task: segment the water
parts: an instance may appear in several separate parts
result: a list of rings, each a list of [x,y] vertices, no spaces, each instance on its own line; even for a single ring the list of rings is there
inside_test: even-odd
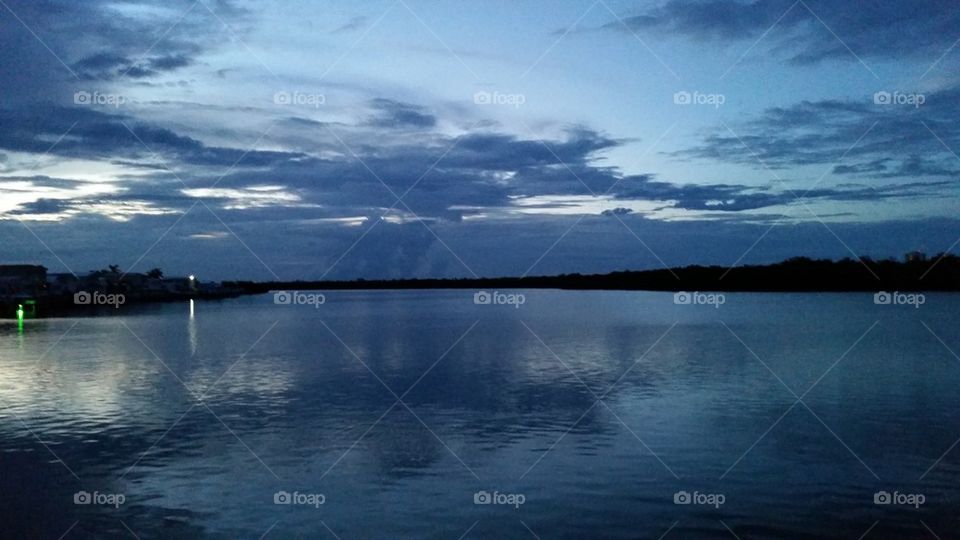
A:
[[[21,336],[12,322],[0,325],[0,512],[4,537],[65,537],[216,538],[591,538],[783,538],[828,538],[947,537],[956,531],[960,472],[959,367],[958,295],[930,294],[921,307],[874,305],[871,295],[727,294],[723,306],[675,305],[671,293],[526,291],[523,306],[475,305],[469,291],[329,292],[323,306],[275,306],[271,296],[198,304],[193,319],[186,304],[150,306],[108,317],[29,321]],[[922,494],[923,505],[873,504],[880,490],[903,497]],[[74,504],[79,490],[113,503],[122,494],[123,505]],[[282,490],[319,505],[274,503]],[[497,492],[498,504],[474,504],[478,491]],[[674,504],[684,491],[706,504]]]

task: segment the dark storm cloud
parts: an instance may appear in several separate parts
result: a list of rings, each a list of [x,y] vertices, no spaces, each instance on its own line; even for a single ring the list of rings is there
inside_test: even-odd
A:
[[[109,81],[124,77],[136,79],[151,77],[158,75],[163,72],[169,72],[192,64],[194,60],[186,54],[182,53],[154,57],[146,59],[132,59],[109,53],[99,53],[75,63],[73,68],[83,80],[92,80]]]
[[[29,203],[20,206],[15,215],[46,214],[57,214],[71,206],[69,201],[57,199],[39,199],[39,200]]]
[[[838,201],[874,201],[932,196],[952,186],[952,182],[920,182],[878,187],[859,185],[849,185],[827,188],[804,190],[778,190],[725,184],[679,185],[647,180],[637,183],[632,189],[618,193],[618,198],[632,198],[673,201],[671,207],[689,210],[716,211],[734,213],[744,211],[783,206],[811,200]]]
[[[366,124],[372,127],[387,128],[430,128],[436,124],[436,117],[424,111],[423,107],[387,99],[380,98],[372,101],[371,105],[375,110],[375,114],[367,120]]]
[[[734,213],[795,204],[799,193],[737,184],[674,184],[650,174],[624,175],[616,168],[603,166],[598,162],[603,151],[623,144],[599,133],[580,127],[570,129],[562,140],[534,141],[497,133],[469,134],[456,139],[434,137],[432,145],[397,144],[386,146],[359,143],[343,158],[309,158],[284,161],[270,168],[268,178],[300,195],[304,202],[340,208],[344,215],[372,215],[394,205],[401,212],[408,208],[425,218],[455,221],[478,210],[454,210],[450,208],[502,208],[511,206],[514,199],[544,196],[607,196],[620,200],[655,200],[677,209]],[[810,200],[861,201],[927,196],[949,186],[949,182],[928,182],[881,188],[853,185],[806,191],[804,198]],[[237,188],[254,186],[265,181],[260,171],[240,170],[222,179],[219,186]],[[539,208],[559,208],[566,203],[552,202],[541,204]],[[341,135],[356,143],[363,135]],[[403,204],[396,203],[396,197],[405,194]]]
[[[303,158],[303,154],[297,153],[208,146],[197,140],[119,113],[106,113],[87,107],[67,107],[38,105],[11,110],[0,110],[0,149],[91,159],[148,158],[154,155],[173,164],[228,167],[237,164],[252,167],[263,167],[286,160]],[[60,140],[55,146],[50,141]]]
[[[110,53],[98,53],[81,60],[74,64],[74,67],[81,70],[93,70],[97,71],[106,70],[124,65],[129,64],[130,60],[126,57]]]
[[[177,69],[191,64],[193,59],[183,54],[177,54],[175,55],[167,55],[151,59],[149,64],[152,69],[165,71]]]
[[[633,29],[659,29],[673,33],[687,34],[698,39],[710,38],[717,39],[745,39],[757,32],[761,32],[775,22],[794,2],[786,0],[777,0],[746,2],[723,0],[704,1],[672,0],[664,5],[641,14],[623,18],[623,22],[611,22],[606,26],[615,29],[623,23]],[[801,19],[792,17],[784,22],[785,26],[794,24]]]
[[[855,175],[873,178],[959,177],[960,163],[951,149],[960,149],[960,129],[955,120],[960,114],[960,86],[924,95],[925,103],[919,107],[892,103],[876,104],[871,96],[859,101],[826,100],[813,102],[807,101],[785,108],[770,108],[757,118],[733,126],[714,129],[704,137],[699,145],[673,154],[679,157],[691,157],[745,164],[760,168],[787,169],[797,166],[816,165],[831,167],[834,174]]]
[[[624,25],[634,31],[656,31],[666,35],[678,35],[707,41],[750,41],[758,39],[775,25],[776,29],[765,36],[778,49],[786,49],[793,63],[810,64],[833,58],[853,59],[850,50],[863,57],[898,58],[905,56],[928,56],[932,62],[957,40],[956,30],[960,25],[960,4],[953,0],[916,0],[908,3],[873,0],[854,2],[842,0],[671,0],[661,6],[608,23],[605,27],[617,31],[626,31]],[[830,39],[825,23],[840,39]]]
[[[674,184],[650,174],[624,175],[616,168],[603,165],[603,152],[626,144],[585,127],[571,127],[558,139],[540,141],[499,133],[469,133],[458,138],[429,132],[415,144],[400,137],[385,145],[383,135],[362,122],[356,125],[315,126],[308,122],[296,123],[314,129],[315,149],[330,155],[323,157],[315,152],[257,150],[209,145],[187,135],[118,113],[107,113],[83,107],[38,107],[0,111],[0,149],[122,163],[146,174],[122,178],[115,199],[183,210],[200,196],[216,208],[270,208],[260,215],[267,222],[280,220],[290,208],[319,209],[312,215],[328,217],[382,216],[388,209],[426,219],[456,222],[487,209],[509,210],[518,199],[558,196],[606,197],[618,200],[660,201],[666,208],[734,213],[794,204],[796,193],[729,183]],[[919,196],[944,188],[943,184],[918,182],[895,190],[848,186],[809,191],[804,198],[839,201],[860,201]],[[819,125],[821,117],[816,111],[837,109],[837,103],[806,104],[803,111],[777,110],[770,114],[778,123],[788,119],[797,126]],[[777,146],[765,152],[781,161],[794,159]],[[926,164],[906,161],[897,167],[929,172]],[[545,202],[541,208],[558,208],[571,203]],[[69,135],[51,150],[49,145],[69,130]],[[867,110],[846,106],[855,118]],[[221,191],[184,192],[215,186]],[[396,108],[383,99],[379,103],[389,110]]]
[[[754,189],[741,185],[677,185],[656,180],[653,175],[622,175],[616,168],[599,166],[596,162],[600,151],[620,146],[618,142],[585,128],[573,128],[562,140],[533,141],[502,134],[470,134],[457,139],[437,139],[432,146],[405,144],[382,147],[358,145],[357,156],[350,155],[340,159],[318,159],[290,160],[270,169],[269,180],[294,190],[307,201],[342,206],[346,214],[364,214],[393,206],[397,198],[413,187],[396,209],[403,211],[408,207],[422,217],[456,220],[473,211],[451,211],[450,207],[509,207],[515,198],[574,195],[591,196],[607,194],[613,198],[671,201],[676,208],[738,211],[788,203],[793,199],[785,194],[753,193]],[[220,186],[238,188],[262,183],[264,176],[256,171],[238,171],[221,180]],[[827,198],[848,196],[839,191],[813,193],[810,197]],[[550,203],[542,207],[560,207],[564,204]]]
[[[555,141],[523,140],[511,135],[495,133],[477,133],[465,135],[450,153],[460,161],[473,167],[497,171],[513,171],[528,167],[559,166],[565,165],[574,168],[589,162],[599,152],[621,146],[620,142],[589,129],[578,127],[567,130],[567,137],[563,140]]]
[[[147,79],[191,65],[204,51],[220,46],[231,37],[222,20],[241,30],[247,13],[226,0],[196,2],[192,0],[142,0],[120,3],[104,0],[77,2],[69,0],[7,0],[0,22],[0,47],[5,53],[0,55],[0,79],[5,81],[4,93],[0,98],[0,104],[6,104],[59,99],[76,91],[78,83],[91,80]]]

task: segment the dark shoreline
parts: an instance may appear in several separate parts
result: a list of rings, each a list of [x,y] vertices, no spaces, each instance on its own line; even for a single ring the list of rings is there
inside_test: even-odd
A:
[[[108,315],[123,311],[127,308],[134,306],[142,306],[167,303],[183,302],[191,300],[204,301],[217,301],[252,294],[244,291],[232,290],[228,292],[216,293],[203,292],[189,293],[167,293],[159,295],[143,296],[126,296],[123,304],[118,307],[111,305],[79,305],[74,302],[73,296],[41,296],[31,300],[35,302],[37,313],[36,317],[31,317],[28,312],[25,318],[47,318],[65,316],[90,315]],[[7,319],[16,319],[15,314],[20,306],[25,304],[25,300],[0,300],[0,320]]]
[[[399,279],[395,280],[232,282],[223,283],[249,294],[260,294],[280,290],[412,290],[435,289],[529,289],[645,291],[790,292],[802,293],[903,291],[918,292],[960,292],[960,259],[949,255],[929,260],[894,261],[850,260],[835,261],[798,258],[771,265],[734,267],[708,266],[690,266],[666,270],[626,271],[590,275],[572,274],[552,276],[451,279]]]
[[[891,260],[875,261],[870,259],[833,261],[796,258],[772,265],[734,267],[710,266],[691,266],[669,269],[638,271],[624,271],[593,275],[570,274],[550,276],[453,279],[416,279],[329,281],[275,281],[271,282],[229,281],[221,283],[214,290],[153,294],[125,291],[125,306],[142,305],[193,300],[217,300],[284,290],[472,290],[545,289],[563,290],[741,292],[773,293],[914,292],[960,292],[960,257],[942,255],[932,259],[922,257],[900,261]],[[109,306],[76,305],[72,296],[42,296],[36,297],[36,311],[39,318],[78,315],[104,315],[121,311]],[[17,307],[22,300],[0,300],[0,318],[14,318]]]

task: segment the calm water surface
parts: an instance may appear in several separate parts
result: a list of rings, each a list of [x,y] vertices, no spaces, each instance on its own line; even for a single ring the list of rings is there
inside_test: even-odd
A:
[[[523,306],[474,305],[472,291],[330,292],[322,306],[274,306],[272,295],[197,305],[194,318],[183,303],[125,310],[107,317],[29,321],[21,335],[10,322],[0,324],[0,512],[4,538],[73,538],[443,538],[952,538],[960,528],[960,374],[959,295],[930,294],[922,307],[874,305],[872,295],[727,294],[723,306],[675,305],[671,293],[527,291]],[[285,492],[298,501],[324,504],[274,504]],[[874,504],[879,491],[890,492],[894,504]],[[89,492],[94,504],[75,504],[76,493]]]

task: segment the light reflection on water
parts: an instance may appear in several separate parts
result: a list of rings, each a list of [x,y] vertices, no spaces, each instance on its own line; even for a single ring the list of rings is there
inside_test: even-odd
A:
[[[128,535],[127,526],[142,538],[298,536],[378,537],[520,537],[581,537],[657,538],[669,529],[678,537],[731,537],[788,537],[857,538],[879,519],[871,535],[912,536],[954,530],[960,453],[943,455],[960,436],[956,413],[960,362],[948,349],[960,350],[955,295],[929,295],[923,308],[873,305],[871,295],[728,295],[722,308],[674,305],[670,293],[527,291],[523,307],[474,305],[471,291],[329,293],[323,306],[274,306],[270,296],[213,303],[151,306],[109,317],[28,321],[21,336],[14,323],[0,325],[0,458],[2,518],[11,535],[56,538],[69,529],[76,537]],[[922,508],[873,505],[873,494],[880,489],[926,495]],[[76,491],[125,494],[126,503],[118,509],[72,504]],[[524,494],[521,508],[473,504],[475,491]],[[276,491],[324,494],[320,508],[273,504]],[[723,493],[723,506],[674,505],[675,492]]]

